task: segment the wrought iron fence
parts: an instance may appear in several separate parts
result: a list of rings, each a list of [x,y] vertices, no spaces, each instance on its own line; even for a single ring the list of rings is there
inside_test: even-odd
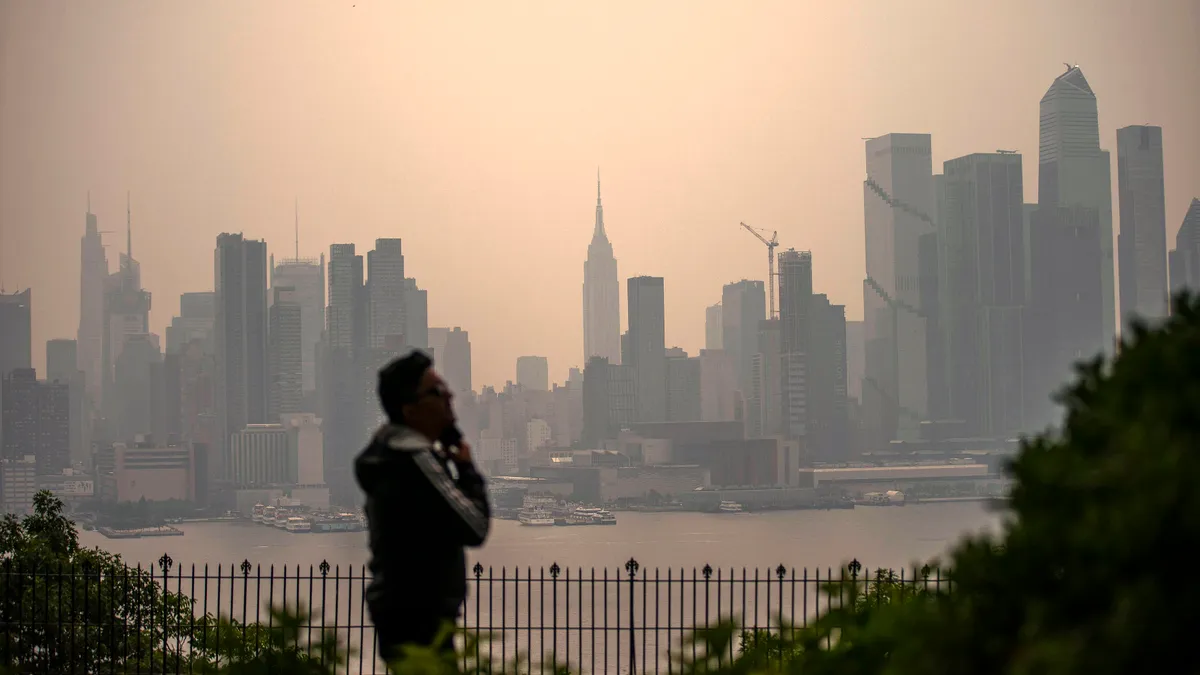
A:
[[[155,566],[101,570],[73,567],[26,569],[10,560],[0,568],[0,667],[15,667],[18,672],[89,673],[188,673],[221,660],[233,641],[252,652],[266,645],[265,630],[275,627],[272,606],[303,614],[302,643],[332,632],[352,653],[335,671],[349,674],[387,672],[379,657],[363,593],[371,579],[366,569],[330,565],[262,566],[246,560],[234,565],[180,565],[164,554]],[[854,584],[861,602],[902,601],[922,590],[949,592],[949,579],[938,570],[868,570],[856,560],[843,569],[773,568],[648,568],[631,558],[622,566],[585,569],[559,566],[492,569],[477,563],[468,575],[470,594],[461,611],[460,628],[474,638],[463,665],[468,669],[479,663],[508,664],[520,653],[538,664],[565,664],[587,673],[673,672],[678,667],[669,655],[699,657],[688,636],[732,618],[750,637],[800,627],[842,601]],[[218,630],[214,616],[235,620],[232,629]],[[734,643],[725,658],[741,647]]]

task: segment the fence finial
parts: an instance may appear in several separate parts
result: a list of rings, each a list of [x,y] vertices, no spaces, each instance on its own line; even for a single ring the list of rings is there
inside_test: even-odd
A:
[[[631,557],[629,561],[626,562],[625,567],[626,571],[629,573],[630,577],[635,577],[640,567],[639,563],[635,559]]]
[[[702,569],[702,573],[705,580],[709,580],[713,573],[713,569],[710,564],[706,564]]]
[[[247,560],[249,559],[244,559],[240,566],[242,572],[244,577],[248,577],[249,574],[252,567],[252,564]]]
[[[166,552],[158,559],[158,563],[162,569],[165,574],[169,572],[173,564],[172,558]]]
[[[560,566],[555,561],[549,569],[552,579],[557,579],[560,574],[561,570]]]

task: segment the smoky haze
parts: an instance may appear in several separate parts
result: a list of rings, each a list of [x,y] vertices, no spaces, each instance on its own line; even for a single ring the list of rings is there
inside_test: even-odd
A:
[[[1141,123],[1163,127],[1167,236],[1169,246],[1200,181],[1200,6],[1194,0],[965,3],[951,0],[804,2],[555,2],[443,3],[238,1],[170,2],[2,0],[0,11],[0,278],[7,291],[32,286],[34,365],[43,370],[46,339],[75,336],[79,321],[79,244],[89,192],[114,265],[123,241],[126,191],[132,194],[133,248],[152,299],[151,330],[162,335],[184,292],[212,289],[214,237],[225,230],[264,240],[276,257],[293,255],[293,200],[299,201],[300,255],[317,256],[336,242],[355,242],[363,253],[382,237],[402,237],[407,272],[429,291],[429,325],[469,329],[476,387],[513,379],[517,356],[547,355],[552,382],[583,363],[580,288],[592,228],[596,166],[602,171],[606,227],[623,279],[641,274],[665,277],[666,342],[693,352],[703,346],[705,308],[719,300],[725,282],[765,278],[763,247],[737,226],[739,221],[778,232],[781,245],[813,251],[814,285],[861,319],[864,270],[863,137],[895,132],[932,133],[934,172],[946,159],[1004,148],[1024,154],[1024,201],[1037,202],[1038,101],[1066,62],[1081,64],[1098,98],[1101,146],[1111,151],[1115,209],[1117,128]]]

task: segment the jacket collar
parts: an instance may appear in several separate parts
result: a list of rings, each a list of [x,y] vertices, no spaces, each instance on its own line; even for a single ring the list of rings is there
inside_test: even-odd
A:
[[[384,424],[376,434],[377,441],[392,449],[409,452],[427,450],[433,448],[433,443],[416,431],[406,426],[393,424]]]

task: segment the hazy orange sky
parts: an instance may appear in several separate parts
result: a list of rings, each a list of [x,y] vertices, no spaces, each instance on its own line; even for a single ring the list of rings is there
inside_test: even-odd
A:
[[[403,237],[407,269],[429,293],[431,326],[461,326],[471,333],[475,387],[513,380],[516,356],[546,354],[556,382],[582,360],[581,288],[584,257],[592,229],[596,166],[603,172],[606,223],[623,279],[645,273],[666,277],[667,342],[693,352],[703,345],[704,309],[730,280],[765,277],[765,249],[737,226],[739,220],[778,231],[782,246],[813,250],[815,288],[862,317],[864,137],[891,132],[932,133],[935,164],[970,152],[1014,149],[1024,154],[1026,201],[1036,200],[1038,101],[1065,61],[1080,64],[1099,98],[1102,145],[1112,151],[1116,190],[1116,127],[1145,123],[1164,126],[1169,243],[1192,197],[1200,195],[1200,3],[1196,0],[1008,0],[994,4],[956,0],[492,2],[0,0],[0,278],[7,290],[34,288],[34,366],[43,368],[45,339],[75,336],[78,322],[79,247],[88,190],[114,262],[124,242],[125,193],[132,191],[135,254],[153,298],[152,330],[160,333],[178,309],[179,293],[212,289],[214,237],[225,230],[265,239],[277,257],[293,251],[293,198],[300,200],[301,254],[315,256],[335,242],[354,242],[364,254],[378,237]]]

